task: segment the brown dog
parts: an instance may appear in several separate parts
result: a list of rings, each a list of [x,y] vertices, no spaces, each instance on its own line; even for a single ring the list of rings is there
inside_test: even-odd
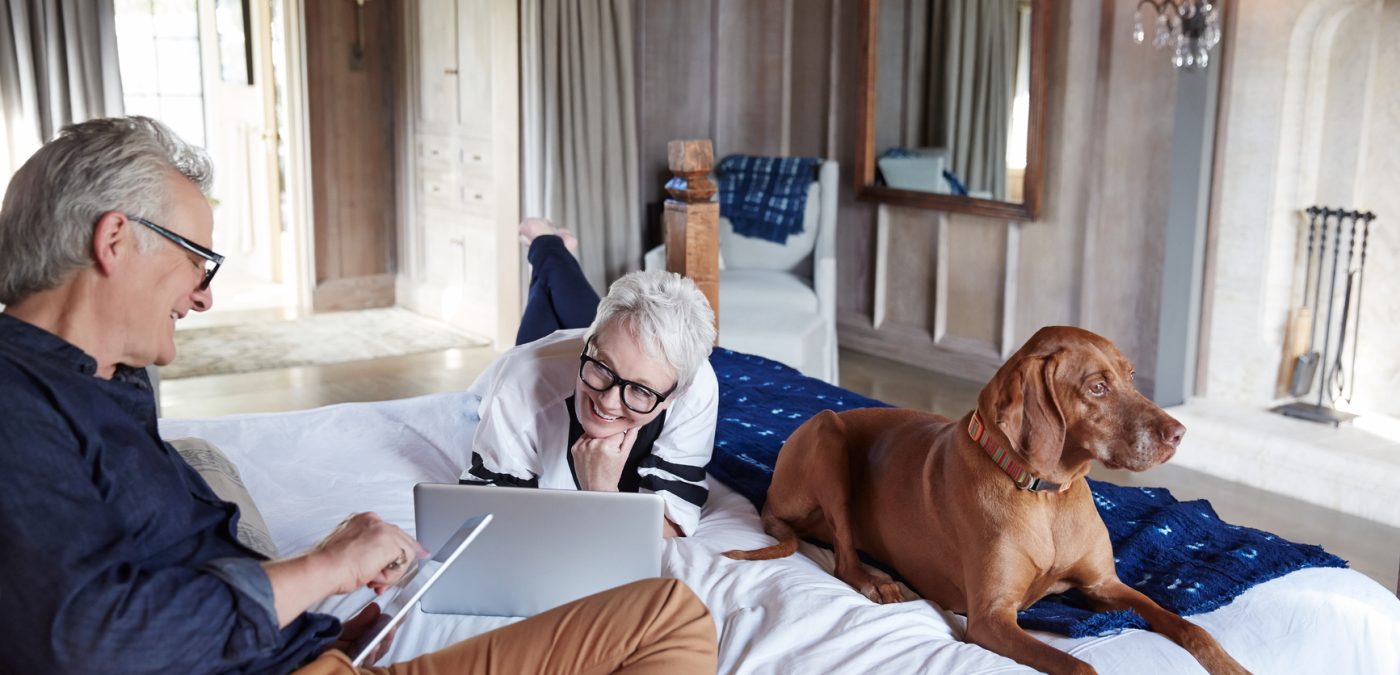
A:
[[[763,550],[726,552],[733,559],[758,560],[789,556],[807,535],[834,544],[837,576],[878,603],[900,602],[898,587],[887,575],[868,573],[859,562],[858,549],[893,567],[918,593],[948,610],[967,613],[967,640],[1049,674],[1094,672],[1089,665],[1030,636],[1017,625],[1016,613],[1045,596],[1078,587],[1100,610],[1132,608],[1158,632],[1184,647],[1212,674],[1247,672],[1206,632],[1118,580],[1107,530],[1095,507],[1085,477],[1094,459],[1112,468],[1143,471],[1172,457],[1186,429],[1135,389],[1132,365],[1109,340],[1075,327],[1047,327],[1037,332],[997,373],[980,393],[977,409],[957,420],[911,410],[873,409],[820,413],[791,434],[780,453],[762,514],[764,527],[779,543]]]

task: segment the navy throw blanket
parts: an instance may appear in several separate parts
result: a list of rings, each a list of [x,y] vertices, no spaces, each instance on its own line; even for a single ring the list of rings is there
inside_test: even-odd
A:
[[[1311,567],[1346,567],[1346,562],[1316,546],[1296,544],[1259,530],[1223,523],[1206,501],[1177,502],[1166,489],[1128,487],[1089,480],[1097,508],[1109,531],[1119,578],[1181,616],[1206,612],[1225,605],[1252,586],[1299,569]],[[718,379],[720,394],[715,450],[707,471],[762,509],[779,451],[788,435],[809,418],[824,409],[839,411],[889,405],[800,374],[791,368],[764,358],[716,348],[710,360]],[[1043,599],[1018,615],[1020,626],[1078,637],[1102,635],[1128,628],[1147,628],[1146,621],[1131,611],[1095,613],[1085,608],[1084,599],[1073,592]]]
[[[785,244],[787,237],[803,232],[803,220],[808,189],[815,176],[814,170],[821,160],[807,157],[766,157],[743,155],[730,155],[720,162],[715,171],[719,192],[721,215],[730,220],[737,234]]]

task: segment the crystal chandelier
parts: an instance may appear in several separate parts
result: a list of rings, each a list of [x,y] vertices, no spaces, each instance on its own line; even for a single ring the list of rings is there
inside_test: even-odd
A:
[[[1144,24],[1146,19],[1151,19],[1154,25],[1152,43],[1156,48],[1172,47],[1171,61],[1177,68],[1192,69],[1203,69],[1209,65],[1210,51],[1221,39],[1218,4],[1218,0],[1140,0],[1136,9],[1133,35],[1134,41],[1139,44],[1143,43],[1147,36]],[[1149,7],[1156,12],[1154,20],[1147,11]]]

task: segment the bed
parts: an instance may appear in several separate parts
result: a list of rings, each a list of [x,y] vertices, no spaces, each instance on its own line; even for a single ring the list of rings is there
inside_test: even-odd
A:
[[[712,477],[711,494],[694,537],[667,541],[662,573],[682,579],[700,595],[715,616],[720,643],[720,673],[1030,672],[1022,666],[960,639],[966,621],[906,592],[907,603],[875,605],[829,574],[835,563],[827,550],[804,543],[800,555],[762,563],[734,561],[718,555],[721,551],[769,544],[750,499]],[[160,422],[165,438],[197,436],[214,442],[236,463],[283,556],[309,549],[349,513],[369,509],[413,532],[412,486],[420,482],[454,482],[468,458],[477,401],[464,391],[386,402],[345,404],[299,412]],[[1400,602],[1389,590],[1357,572],[1342,568],[1309,568],[1256,585],[1222,608],[1191,617],[1216,636],[1231,654],[1256,673],[1283,672],[1400,673]],[[1153,632],[1131,629],[1102,636],[1077,638],[1037,631],[1036,636],[1085,660],[1104,673],[1199,673],[1199,666],[1186,653]],[[405,622],[387,658],[391,661],[409,658],[515,620],[420,613]],[[324,601],[317,609],[344,616],[369,598],[364,590]]]
[[[721,551],[769,545],[755,509],[783,437],[821,408],[843,409],[881,404],[758,357],[718,349],[711,360],[720,379],[721,395],[715,458],[709,466],[711,493],[694,536],[666,542],[662,573],[684,580],[710,608],[718,628],[720,673],[777,673],[1032,672],[1027,668],[961,639],[967,620],[903,590],[906,602],[877,606],[831,575],[834,564],[830,551],[804,542],[797,556],[765,562],[738,562],[719,555]],[[201,437],[220,447],[237,466],[282,555],[306,551],[351,512],[371,510],[412,533],[414,525],[412,487],[419,482],[453,483],[469,461],[477,401],[464,391],[386,402],[345,404],[298,412],[160,422],[164,438]],[[1400,673],[1400,599],[1391,591],[1315,547],[1298,546],[1258,532],[1259,551],[1282,551],[1287,563],[1244,580],[1217,602],[1196,605],[1190,618],[1211,632],[1236,659],[1255,673]],[[1155,633],[1132,627],[1132,617],[1073,616],[1070,625],[1023,614],[1022,625],[1059,625],[1059,632],[1035,630],[1032,634],[1108,673],[1198,673],[1202,668],[1183,650]],[[697,281],[714,303],[718,287],[716,208],[708,203],[708,147],[672,144],[672,163],[692,161],[668,187],[677,200],[667,204],[668,264]],[[427,614],[420,611],[403,625],[385,662],[407,659],[517,619]],[[1142,568],[1165,579],[1126,581],[1169,595],[1185,584],[1169,576],[1175,567],[1211,560],[1184,549],[1170,561],[1145,562]],[[329,599],[314,608],[344,617],[368,599],[367,589]],[[1124,488],[1096,486],[1100,510],[1109,521]],[[1132,534],[1110,524],[1117,554],[1130,548]],[[1141,490],[1152,500],[1177,508],[1166,491]],[[1188,514],[1209,520],[1209,506],[1186,504]],[[1053,618],[1065,616],[1061,607],[1047,606]]]

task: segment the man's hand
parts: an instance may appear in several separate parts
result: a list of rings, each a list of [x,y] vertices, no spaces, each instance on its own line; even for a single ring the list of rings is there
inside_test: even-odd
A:
[[[606,438],[592,438],[585,435],[578,440],[571,449],[575,471],[578,477],[581,489],[588,491],[607,491],[616,492],[625,462],[629,456],[637,435],[637,429],[633,428]]]
[[[353,658],[352,650],[371,628],[377,624],[381,617],[388,618],[382,611],[378,604],[372,602],[354,617],[342,623],[342,631],[335,641],[328,645],[327,649],[337,649]],[[397,625],[370,653],[364,663],[372,665],[380,660],[387,652],[398,629]]]
[[[261,563],[273,590],[274,604],[280,628],[286,626],[313,604],[332,594],[346,593],[366,585],[379,594],[405,573],[414,559],[427,557],[428,553],[413,539],[397,527],[385,522],[373,513],[354,514],[343,522],[324,540],[309,552],[292,558]]]
[[[357,513],[346,519],[325,539],[316,546],[310,555],[320,557],[336,582],[333,593],[347,593],[367,584],[376,594],[380,593],[406,572],[414,560],[427,557],[429,553],[399,528],[382,520],[375,513]]]

